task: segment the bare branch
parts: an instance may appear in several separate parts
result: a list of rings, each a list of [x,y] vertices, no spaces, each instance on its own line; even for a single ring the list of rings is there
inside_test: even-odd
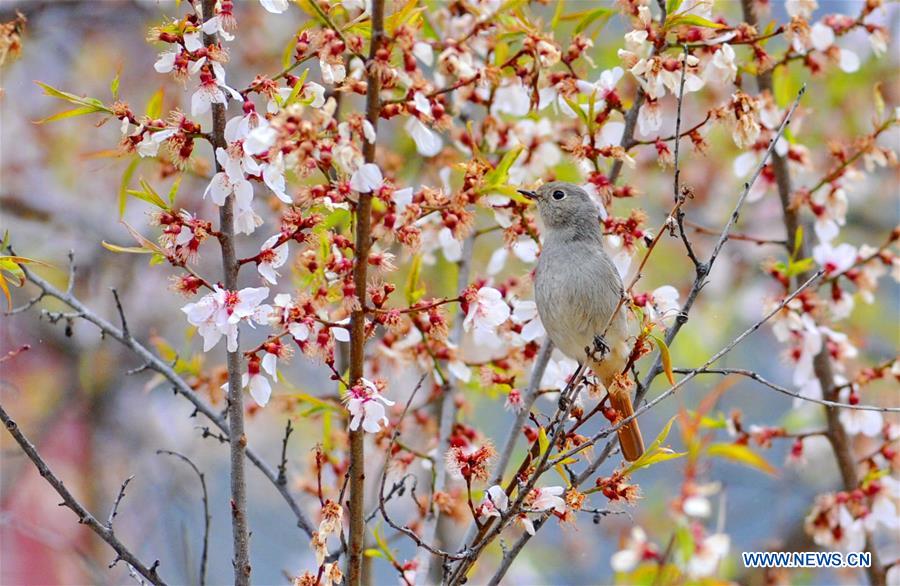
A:
[[[202,495],[202,501],[204,517],[204,531],[202,549],[201,553],[199,582],[200,586],[205,586],[207,573],[209,540],[211,521],[211,516],[209,510],[209,505],[207,488],[205,480],[205,476],[194,463],[187,457],[180,453],[173,451],[161,449],[155,453],[174,456],[187,464],[194,472],[198,477],[201,485]]]
[[[277,483],[282,486],[286,485],[287,481],[286,468],[287,470],[287,448],[289,439],[294,429],[291,421],[289,418],[286,424],[284,437],[283,437],[280,463],[278,467],[278,472]]]
[[[63,500],[62,504],[73,511],[79,517],[79,523],[86,525],[115,551],[117,555],[115,562],[121,560],[130,566],[148,581],[154,585],[161,586],[165,584],[157,572],[158,560],[149,567],[142,562],[114,535],[111,522],[119,502],[124,494],[124,483],[108,524],[104,525],[93,516],[87,510],[69,491],[61,480],[54,474],[35,447],[19,429],[16,423],[9,416],[0,404],[0,419],[25,454],[32,462],[40,474],[53,488]]]
[[[111,288],[112,293],[114,297],[116,306],[120,319],[123,337],[127,339],[131,339],[131,335],[128,328],[127,321],[120,299],[118,292],[115,288]]]
[[[125,479],[120,488],[107,521],[107,527],[111,532],[113,529],[113,522],[118,513],[118,508],[121,502],[124,498],[126,489],[129,483],[134,479],[134,474]]]
[[[145,346],[132,337],[127,339],[118,328],[86,307],[77,297],[62,292],[24,266],[23,269],[26,278],[41,290],[45,296],[59,300],[76,311],[65,314],[43,312],[52,320],[81,318],[95,325],[103,334],[116,340],[149,365],[150,369],[158,373],[171,383],[174,391],[183,396],[195,407],[195,411],[203,414],[221,431],[228,433],[228,425],[223,416],[219,414],[194,391],[174,370],[171,365],[154,354]],[[294,513],[297,519],[297,524],[309,537],[314,532],[314,528],[287,487],[277,484],[277,473],[248,445],[245,455],[276,488]],[[215,434],[207,429],[207,435],[215,437]],[[221,436],[219,441],[228,441],[227,437]]]
[[[773,152],[777,142],[787,127],[806,89],[805,84],[799,92],[775,134],[771,140],[760,162],[749,180],[744,184],[743,189],[719,237],[707,262],[696,265],[696,277],[676,322],[666,331],[665,345],[670,346],[682,327],[687,321],[689,313],[702,288],[706,285],[706,280],[739,215],[745,201],[755,183]],[[635,404],[640,404],[654,379],[662,372],[662,354],[658,352],[652,367],[639,386],[635,399]]]
[[[752,379],[773,390],[796,399],[814,403],[833,408],[891,413],[900,413],[900,407],[885,407],[844,403],[816,398],[802,395],[766,379],[754,371],[736,368],[704,368],[695,370],[700,374],[740,375]],[[685,374],[693,372],[693,369],[675,368],[673,372]]]

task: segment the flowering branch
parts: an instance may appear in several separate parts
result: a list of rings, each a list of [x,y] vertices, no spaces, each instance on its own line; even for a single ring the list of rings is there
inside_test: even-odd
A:
[[[353,269],[353,280],[358,306],[351,315],[351,332],[349,377],[351,384],[357,384],[364,374],[366,331],[366,304],[368,255],[371,247],[371,224],[372,192],[359,193],[359,199],[356,209],[355,234],[355,253]],[[365,478],[364,433],[363,428],[349,431],[350,441],[350,495],[349,508],[350,518],[349,537],[348,580],[349,586],[358,586],[362,579],[362,558],[365,539],[365,514],[364,510]],[[373,0],[371,11],[371,37],[367,64],[366,119],[377,135],[378,121],[380,117],[380,81],[376,59],[384,37],[384,0]],[[374,138],[364,144],[363,156],[366,164],[375,163],[376,143]]]
[[[246,486],[244,462],[247,441],[244,430],[244,416],[242,375],[241,370],[242,357],[239,346],[227,351],[228,395],[228,424],[231,476],[231,504],[235,582],[235,586],[247,586],[250,582],[251,567],[249,549],[250,532],[248,527]],[[234,205],[234,193],[227,195],[223,204],[219,209],[219,241],[221,250],[225,290],[237,291],[239,266],[235,250],[234,228],[235,224]],[[212,103],[211,108],[213,126],[211,136],[214,151],[227,148],[225,137],[225,103]],[[209,20],[215,12],[216,0],[202,0],[202,17]],[[204,33],[204,43],[208,45],[218,45],[218,33]],[[214,156],[216,173],[224,172],[218,157]]]

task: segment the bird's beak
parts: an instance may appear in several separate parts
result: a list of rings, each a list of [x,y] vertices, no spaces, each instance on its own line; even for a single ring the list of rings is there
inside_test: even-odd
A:
[[[531,200],[536,200],[537,196],[536,192],[528,190],[522,189],[518,189],[517,191],[521,194],[527,198]]]

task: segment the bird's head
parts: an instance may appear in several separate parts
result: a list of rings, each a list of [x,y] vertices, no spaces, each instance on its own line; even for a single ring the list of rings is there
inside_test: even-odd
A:
[[[536,202],[541,219],[545,227],[552,229],[562,229],[587,224],[597,226],[598,207],[585,190],[579,186],[568,182],[555,181],[540,186],[535,191],[519,189],[519,193]]]

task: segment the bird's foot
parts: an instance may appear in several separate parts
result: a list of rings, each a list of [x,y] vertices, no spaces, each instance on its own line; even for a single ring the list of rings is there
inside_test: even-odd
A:
[[[595,335],[593,339],[593,347],[586,350],[588,354],[594,361],[603,361],[610,352],[610,348],[602,335]]]

